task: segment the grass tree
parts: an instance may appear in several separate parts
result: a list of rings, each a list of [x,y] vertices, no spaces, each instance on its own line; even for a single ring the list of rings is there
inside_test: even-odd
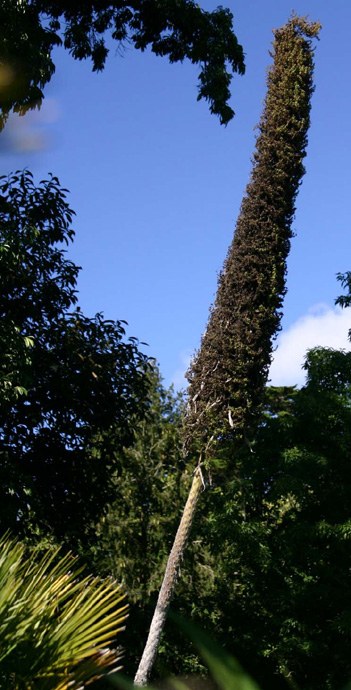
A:
[[[202,487],[201,464],[208,466],[218,444],[245,435],[260,407],[271,358],[273,340],[280,326],[282,304],[285,293],[286,260],[289,252],[296,197],[304,171],[303,159],[306,154],[307,134],[310,122],[310,103],[313,90],[313,57],[312,38],[318,35],[320,24],[311,22],[306,18],[293,15],[286,25],[274,32],[273,63],[268,73],[267,92],[253,159],[253,170],[242,204],[233,240],[219,278],[217,294],[200,348],[193,360],[189,372],[189,399],[186,420],[186,448],[197,452],[200,458],[190,493],[169,559],[147,642],[135,679],[135,685],[145,685],[150,674],[176,581],[180,563]]]

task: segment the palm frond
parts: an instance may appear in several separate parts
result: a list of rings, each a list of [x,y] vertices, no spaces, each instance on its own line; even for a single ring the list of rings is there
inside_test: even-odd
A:
[[[47,550],[42,556],[37,548],[28,556],[24,546],[5,535],[0,542],[0,681],[18,690],[67,690],[81,690],[89,683],[107,673],[115,672],[119,667],[120,653],[112,647],[116,636],[121,630],[127,614],[127,605],[123,603],[124,595],[112,579],[105,580],[90,576],[82,576],[82,569],[78,567],[77,560],[71,553],[61,556],[59,548]]]

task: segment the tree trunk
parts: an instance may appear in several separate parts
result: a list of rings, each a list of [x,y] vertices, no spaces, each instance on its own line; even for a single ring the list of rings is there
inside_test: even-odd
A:
[[[184,510],[168,560],[164,577],[159,594],[157,603],[151,624],[148,637],[140,663],[134,681],[135,686],[146,686],[155,660],[160,639],[165,623],[169,607],[174,591],[177,580],[180,565],[185,549],[194,518],[196,509],[203,487],[203,481],[200,466],[195,471],[192,484]]]

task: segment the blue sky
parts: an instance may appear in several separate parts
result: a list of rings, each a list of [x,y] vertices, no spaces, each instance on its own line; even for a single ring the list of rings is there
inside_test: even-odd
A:
[[[120,56],[113,43],[104,73],[92,74],[90,62],[75,62],[63,48],[55,52],[56,72],[47,90],[42,111],[11,119],[0,140],[3,173],[28,166],[38,181],[52,171],[70,191],[70,204],[77,214],[75,221],[76,239],[68,254],[82,269],[79,280],[80,305],[89,316],[102,310],[107,318],[124,319],[129,322],[128,333],[149,344],[147,351],[159,361],[166,384],[184,385],[182,375],[190,354],[198,347],[216,289],[217,276],[226,254],[250,171],[255,139],[254,127],[260,117],[273,28],[283,25],[292,12],[291,3],[284,0],[250,0],[222,3],[233,11],[235,32],[246,53],[246,76],[233,76],[231,101],[237,116],[225,129],[204,102],[196,102],[198,69],[190,64],[169,65],[166,59],[128,49]],[[301,366],[304,350],[315,344],[347,347],[347,332],[351,324],[351,316],[334,309],[334,299],[341,291],[334,274],[351,269],[350,240],[350,150],[351,132],[349,75],[351,64],[351,5],[348,0],[296,0],[294,10],[324,24],[316,46],[315,93],[313,97],[312,117],[305,176],[297,201],[294,238],[288,264],[288,292],[285,303],[282,335],[272,370],[273,384],[301,382]],[[218,4],[204,0],[202,7],[212,9]]]

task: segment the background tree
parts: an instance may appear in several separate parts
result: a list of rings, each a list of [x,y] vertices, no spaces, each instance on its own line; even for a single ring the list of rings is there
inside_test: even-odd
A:
[[[100,313],[92,319],[85,317],[78,308],[74,309],[78,268],[66,258],[63,244],[72,240],[74,234],[71,228],[72,212],[56,177],[36,187],[28,171],[2,179],[0,202],[1,226],[1,288],[0,295],[2,368],[2,387],[0,391],[1,521],[3,529],[12,528],[15,533],[30,534],[39,530],[74,544],[87,538],[97,517],[101,515],[113,491],[112,475],[116,465],[122,461],[123,449],[133,443],[133,422],[142,418],[148,405],[147,358],[139,352],[135,339],[124,342],[124,329],[121,322],[104,321]]]
[[[347,272],[343,274],[338,272],[337,277],[343,288],[347,288],[347,294],[339,296],[335,301],[335,303],[343,308],[351,306],[351,271],[347,271]],[[351,328],[349,334],[349,338],[351,341]]]
[[[218,465],[211,497],[207,496],[204,516],[196,525],[198,535],[209,547],[213,586],[202,598],[201,591],[181,591],[182,612],[192,607],[192,616],[206,626],[259,678],[264,687],[286,687],[286,678],[290,679],[291,687],[328,688],[344,687],[351,675],[349,649],[351,609],[348,581],[350,566],[350,432],[351,354],[320,348],[309,352],[306,361],[307,383],[300,391],[293,388],[268,389],[264,414],[258,428],[252,445],[254,453],[237,442],[235,471],[232,466],[232,446],[223,447],[216,461]]]
[[[150,385],[148,410],[144,419],[135,421],[133,445],[124,452],[123,461],[114,472],[114,499],[98,527],[98,539],[92,556],[96,573],[111,575],[125,587],[131,607],[124,643],[126,650],[124,664],[125,672],[132,676],[141,653],[146,629],[162,579],[165,564],[182,507],[189,479],[193,470],[191,461],[184,467],[181,439],[181,420],[184,406],[181,395],[175,395],[172,389],[166,390],[163,386],[159,372],[156,367],[149,374]]]
[[[99,541],[101,556],[99,567],[112,574],[125,586],[132,601],[139,602],[147,595],[157,590],[160,577],[160,565],[166,556],[173,529],[178,517],[183,486],[186,481],[182,476],[185,464],[182,456],[180,432],[183,407],[182,396],[164,388],[159,371],[156,367],[149,372],[148,406],[144,419],[135,418],[133,444],[124,451],[123,462],[114,471],[114,499],[99,527]],[[120,549],[112,548],[118,544]]]
[[[272,349],[272,340],[278,331],[285,288],[286,259],[289,251],[295,200],[304,170],[302,163],[305,153],[310,116],[313,71],[312,38],[318,35],[320,24],[293,15],[287,24],[274,32],[274,64],[268,74],[268,88],[254,156],[254,167],[238,220],[233,241],[219,280],[216,300],[200,349],[189,370],[189,399],[186,420],[186,447],[198,452],[200,460],[167,565],[145,648],[135,679],[136,685],[145,685],[153,665],[185,546],[202,488],[201,461],[214,454],[217,445],[240,433],[245,435],[245,429],[258,411],[267,378]]]
[[[204,11],[194,0],[126,0],[121,1],[89,0],[83,3],[72,3],[68,0],[58,3],[51,0],[22,0],[18,2],[2,0],[0,11],[0,61],[2,73],[0,99],[2,114],[0,126],[4,125],[11,109],[23,115],[27,110],[40,106],[43,98],[43,89],[50,80],[55,70],[51,52],[55,46],[63,44],[77,60],[91,58],[94,72],[103,69],[108,52],[104,36],[110,34],[122,51],[124,43],[131,43],[135,48],[143,51],[149,47],[156,55],[167,56],[172,63],[189,59],[192,63],[200,66],[198,99],[204,98],[209,102],[211,112],[219,115],[221,123],[227,124],[235,113],[228,103],[230,95],[229,87],[234,72],[244,74],[244,56],[233,30],[233,17],[229,10],[219,7],[211,12]]]
[[[263,411],[252,439],[252,452],[239,438],[222,444],[213,460],[213,484],[203,495],[203,508],[194,520],[196,537],[189,546],[182,562],[181,578],[177,586],[177,608],[183,616],[196,621],[248,668],[263,688],[278,688],[295,687],[328,688],[343,687],[350,676],[349,645],[351,601],[348,592],[350,522],[349,515],[350,475],[349,471],[351,354],[320,348],[309,353],[306,361],[307,383],[301,390],[291,387],[267,388]],[[170,544],[172,532],[186,489],[184,482],[178,497],[165,487],[166,497],[154,495],[151,521],[145,518],[150,527],[143,559],[141,544],[137,539],[140,521],[134,499],[138,495],[137,478],[145,474],[133,472],[128,480],[133,488],[121,521],[122,529],[117,528],[118,506],[114,509],[113,522],[104,534],[103,553],[107,554],[106,563],[114,558],[121,574],[124,570],[123,537],[128,534],[126,574],[133,573],[129,583],[134,602],[127,628],[128,650],[125,665],[132,672],[145,625],[166,555],[164,544]],[[156,666],[156,676],[171,672],[179,675],[205,672],[201,660],[171,621],[166,626]],[[142,584],[140,571],[145,566],[149,583]],[[160,520],[164,500],[166,521]],[[128,544],[137,551],[137,563]],[[156,574],[149,570],[150,557]],[[173,478],[178,484],[180,473]]]

